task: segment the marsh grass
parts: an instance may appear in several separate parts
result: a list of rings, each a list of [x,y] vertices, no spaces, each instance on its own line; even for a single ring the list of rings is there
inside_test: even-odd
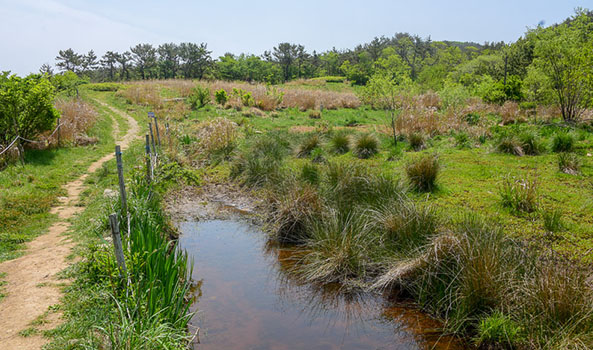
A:
[[[419,151],[425,147],[425,140],[424,136],[420,133],[412,133],[407,136],[407,138],[411,149],[415,151]]]
[[[554,135],[552,139],[551,147],[552,151],[557,152],[570,152],[574,150],[575,145],[576,141],[574,135],[570,133],[563,132],[559,132]]]
[[[336,133],[331,137],[330,142],[330,146],[332,151],[337,154],[342,154],[347,153],[350,149],[350,140],[348,135],[344,133]]]
[[[539,203],[538,185],[536,177],[516,178],[508,175],[504,177],[499,189],[499,194],[501,198],[501,204],[505,207],[509,208],[516,213],[532,213],[537,210]]]
[[[576,153],[568,152],[560,152],[557,157],[559,170],[564,173],[572,175],[578,175],[581,169],[582,162],[580,158]]]
[[[321,140],[318,134],[312,134],[305,137],[300,143],[297,148],[296,153],[297,157],[307,157],[317,148],[321,147]]]
[[[374,136],[370,134],[364,134],[356,138],[353,150],[353,154],[359,158],[364,159],[370,158],[378,152],[379,148],[379,143],[378,139]]]
[[[545,230],[549,232],[556,232],[560,231],[564,228],[564,224],[562,220],[562,212],[559,208],[554,210],[546,210],[542,212],[542,216]]]
[[[422,192],[430,192],[437,188],[437,180],[440,170],[440,164],[438,156],[435,154],[426,154],[418,158],[411,161],[406,165],[405,171],[411,186],[416,190]]]

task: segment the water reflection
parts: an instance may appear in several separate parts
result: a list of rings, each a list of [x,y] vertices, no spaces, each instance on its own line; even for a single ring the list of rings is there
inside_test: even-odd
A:
[[[191,322],[201,328],[199,349],[425,349],[453,349],[459,347],[450,339],[440,338],[440,333],[433,332],[439,326],[412,308],[394,307],[392,303],[379,296],[343,290],[339,285],[316,286],[301,282],[289,271],[299,256],[299,251],[266,245],[263,233],[257,228],[241,221],[224,221],[188,222],[179,225],[183,234],[180,239],[181,246],[186,249],[195,262],[193,278],[201,284],[196,293],[202,293],[194,307],[200,310]]]

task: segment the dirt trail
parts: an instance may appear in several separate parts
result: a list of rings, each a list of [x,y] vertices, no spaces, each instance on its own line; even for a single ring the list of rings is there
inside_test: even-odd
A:
[[[77,179],[66,184],[67,196],[60,198],[60,204],[50,211],[58,216],[59,220],[50,226],[47,233],[38,237],[29,243],[24,256],[0,264],[0,273],[6,273],[5,284],[3,291],[7,296],[0,302],[0,350],[39,349],[48,341],[39,333],[25,338],[18,333],[30,327],[31,323],[46,312],[50,306],[57,304],[61,296],[61,292],[58,284],[63,283],[55,275],[67,267],[70,263],[65,259],[70,253],[74,243],[64,235],[71,225],[67,220],[82,211],[85,207],[78,206],[80,194],[84,188],[84,182],[88,175],[101,167],[103,163],[113,158],[115,154],[110,153],[91,164],[86,173]],[[138,123],[130,116],[99,101],[105,107],[127,119],[129,126],[128,132],[119,143],[122,149],[126,149],[131,141],[137,137],[140,129]],[[55,328],[59,321],[59,316],[54,313],[47,318],[47,323],[35,328],[43,330]],[[119,134],[118,124],[114,118],[114,137]]]

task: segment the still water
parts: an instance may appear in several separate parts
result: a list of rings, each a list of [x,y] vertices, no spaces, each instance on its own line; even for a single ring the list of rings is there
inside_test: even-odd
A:
[[[397,306],[379,296],[345,294],[336,292],[334,288],[323,288],[295,283],[285,272],[291,251],[267,246],[264,233],[255,226],[239,220],[213,220],[180,223],[181,232],[180,243],[194,261],[193,279],[197,282],[193,310],[199,310],[190,323],[200,329],[200,343],[194,347],[201,350],[216,349],[232,350],[245,349],[304,349],[308,350],[353,349],[458,349],[462,348],[452,339],[438,334],[438,324],[412,308]]]

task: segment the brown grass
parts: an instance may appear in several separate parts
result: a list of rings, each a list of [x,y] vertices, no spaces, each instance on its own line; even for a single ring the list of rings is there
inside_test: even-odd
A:
[[[129,103],[134,104],[153,107],[155,110],[159,110],[163,108],[164,104],[163,98],[161,96],[159,86],[160,82],[153,82],[148,81],[144,82],[135,82],[127,83],[125,89],[120,89],[115,95],[125,98]]]
[[[66,142],[72,142],[79,143],[78,140],[88,142],[88,138],[85,134],[88,130],[95,122],[97,117],[97,113],[91,104],[89,104],[80,99],[57,99],[54,104],[56,108],[60,113],[61,117],[61,124],[60,133],[61,141]],[[49,144],[57,144],[57,133],[47,140]],[[49,136],[49,131],[46,135]]]

